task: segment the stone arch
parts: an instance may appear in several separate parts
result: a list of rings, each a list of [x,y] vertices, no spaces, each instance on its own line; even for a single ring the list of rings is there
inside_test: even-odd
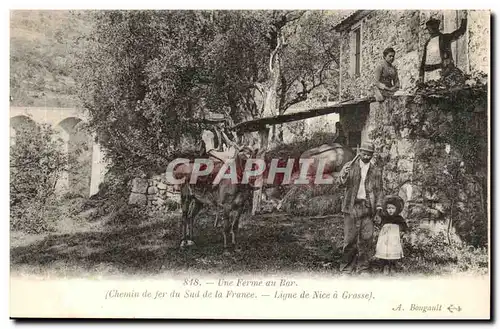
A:
[[[64,152],[69,155],[77,153],[81,167],[81,181],[77,181],[77,184],[69,184],[70,180],[74,182],[77,176],[72,178],[68,176],[69,172],[65,172],[59,180],[57,186],[58,191],[68,191],[68,187],[72,186],[69,191],[75,193],[86,196],[92,196],[98,192],[99,185],[102,181],[107,168],[107,160],[97,141],[91,139],[91,134],[84,130],[84,126],[88,119],[84,110],[77,108],[26,107],[14,107],[10,106],[10,136],[11,146],[19,137],[20,127],[39,127],[38,124],[46,124],[51,126],[56,132],[54,138],[62,141],[61,146]],[[84,143],[76,143],[79,140]],[[78,145],[82,147],[75,147]]]
[[[58,191],[84,196],[88,196],[90,191],[91,170],[92,162],[92,140],[91,136],[84,128],[84,124],[83,120],[77,117],[67,117],[58,123],[55,128],[61,138],[64,142],[64,150],[67,155],[69,160],[68,167],[68,171],[63,175],[58,183]]]
[[[10,145],[14,145],[16,142],[16,138],[19,138],[21,134],[30,132],[37,128],[37,124],[29,117],[25,115],[18,115],[10,118]]]

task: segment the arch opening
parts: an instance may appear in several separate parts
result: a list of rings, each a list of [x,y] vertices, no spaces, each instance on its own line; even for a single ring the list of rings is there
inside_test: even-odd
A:
[[[29,134],[33,132],[37,127],[36,123],[29,117],[24,115],[19,115],[11,118],[10,121],[10,145],[15,145],[17,139],[22,138],[25,134]]]
[[[74,117],[67,117],[56,125],[56,130],[61,138],[64,142],[64,150],[68,157],[68,170],[61,178],[57,189],[59,193],[68,193],[73,196],[79,196],[86,197],[90,194],[92,159],[92,137],[84,128],[83,122],[80,118]]]

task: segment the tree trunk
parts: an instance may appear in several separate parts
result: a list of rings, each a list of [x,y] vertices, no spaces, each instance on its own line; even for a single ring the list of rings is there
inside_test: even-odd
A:
[[[262,191],[264,187],[265,182],[264,181],[264,177],[265,176],[261,175],[256,178],[255,185],[256,189],[254,191],[253,195],[252,212],[252,216],[257,214],[261,212]],[[261,150],[257,156],[260,159],[264,159],[267,150],[269,139],[269,132],[267,128],[259,131],[261,147]]]
[[[265,94],[263,111],[264,116],[273,116],[279,114],[277,109],[278,99],[278,91],[280,87],[281,79],[281,54],[283,46],[283,37],[280,29],[276,34],[277,41],[275,49],[271,53],[269,61],[269,82],[266,87],[267,87],[263,94]],[[279,142],[279,133],[277,136],[276,132],[278,127],[274,125],[271,129],[270,143]]]

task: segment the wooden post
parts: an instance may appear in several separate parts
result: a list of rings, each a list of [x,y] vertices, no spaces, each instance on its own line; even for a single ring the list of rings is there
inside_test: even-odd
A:
[[[262,191],[264,183],[264,176],[260,174],[257,178],[255,182],[257,188],[254,192],[253,197],[252,211],[252,215],[259,213],[261,209]],[[264,159],[267,151],[269,140],[269,129],[267,126],[259,131],[260,139],[260,150],[258,156],[259,159]]]

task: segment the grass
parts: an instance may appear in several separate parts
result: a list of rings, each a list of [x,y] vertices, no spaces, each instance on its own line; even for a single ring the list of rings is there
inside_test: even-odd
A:
[[[42,238],[24,237],[29,243],[13,243],[11,250],[11,270],[41,274],[49,272],[67,275],[79,275],[83,272],[87,273],[116,274],[135,274],[158,273],[165,270],[178,271],[197,269],[208,272],[286,271],[321,270],[334,258],[340,258],[341,238],[334,244],[331,240],[333,231],[340,231],[336,220],[334,225],[324,225],[328,219],[314,220],[304,220],[287,216],[264,216],[243,220],[240,226],[240,252],[228,257],[223,255],[221,227],[215,228],[211,217],[200,215],[197,232],[196,247],[185,252],[179,249],[180,236],[178,216],[170,216],[151,220],[147,222],[119,227],[103,225],[106,229],[97,228],[81,232],[48,235]]]
[[[343,219],[339,216],[303,217],[277,213],[242,218],[238,240],[242,250],[229,256],[223,255],[222,227],[213,228],[213,217],[205,213],[200,214],[195,233],[196,246],[189,250],[179,250],[180,228],[178,215],[157,216],[149,218],[137,218],[138,211],[120,211],[120,218],[106,218],[84,222],[65,230],[60,228],[57,233],[34,236],[15,233],[11,234],[11,273],[83,277],[126,275],[154,275],[166,272],[179,273],[194,271],[198,273],[295,273],[311,272],[337,276],[341,257],[343,234]],[[437,251],[428,246],[406,246],[405,251],[406,258],[400,263],[401,275],[425,274],[430,275],[452,274],[465,271],[482,274],[488,272],[488,262],[484,252],[449,247]]]

